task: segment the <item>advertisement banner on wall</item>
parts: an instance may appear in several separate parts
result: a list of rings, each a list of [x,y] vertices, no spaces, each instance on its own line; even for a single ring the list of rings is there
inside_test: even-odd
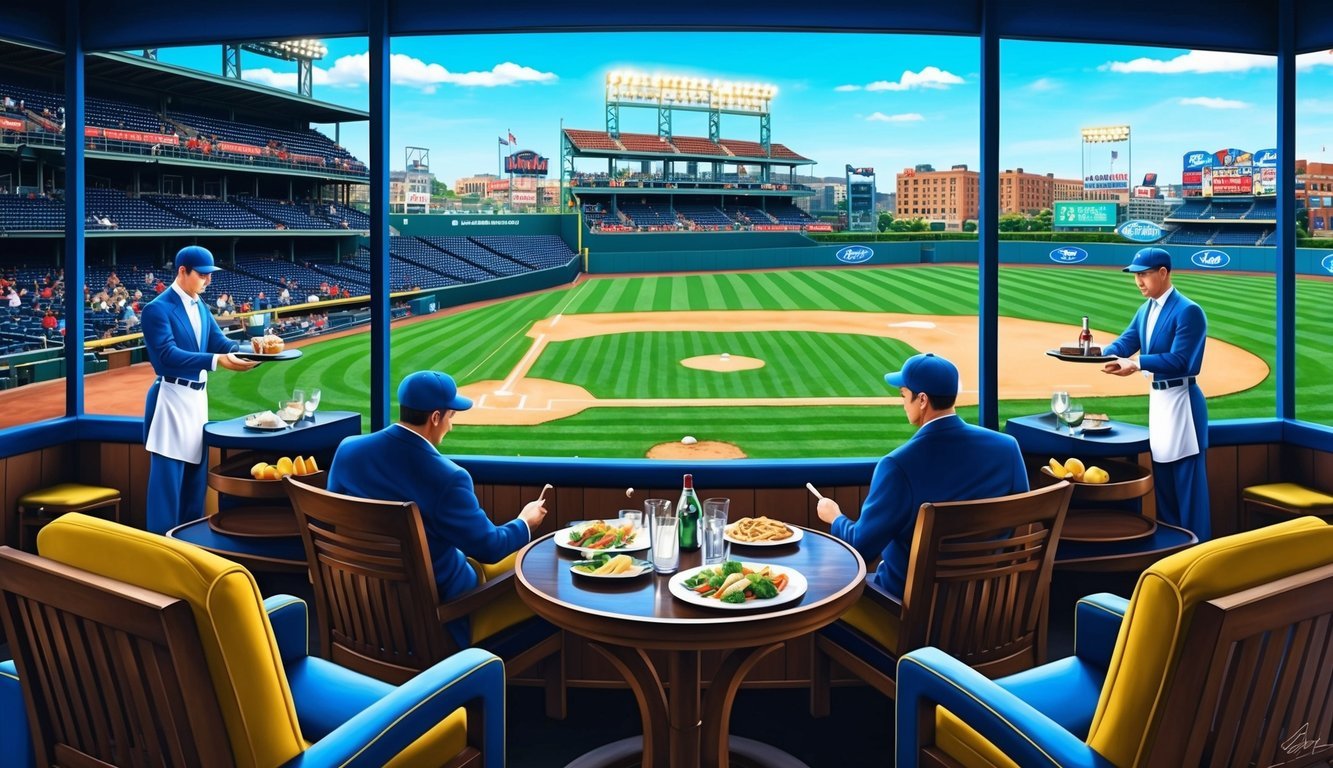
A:
[[[1202,180],[1202,192],[1204,197],[1231,196],[1248,196],[1253,194],[1253,169],[1250,165],[1239,167],[1215,167],[1203,169]]]
[[[524,190],[516,189],[512,192],[511,199],[511,203],[518,205],[535,205],[537,201],[536,190]]]
[[[1202,182],[1202,169],[1213,164],[1213,154],[1207,151],[1199,150],[1192,150],[1184,154],[1182,164],[1183,168],[1182,183],[1184,187],[1200,187]]]
[[[1117,202],[1084,202],[1058,201],[1053,204],[1052,224],[1054,229],[1061,229],[1087,227],[1114,227],[1117,222]]]

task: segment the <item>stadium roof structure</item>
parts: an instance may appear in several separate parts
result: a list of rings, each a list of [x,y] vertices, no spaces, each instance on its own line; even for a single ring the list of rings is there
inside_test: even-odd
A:
[[[642,30],[726,30],[890,32],[978,36],[985,30],[1000,38],[1143,45],[1272,54],[1279,52],[1284,8],[1295,14],[1294,49],[1299,54],[1333,47],[1333,4],[1322,0],[1130,0],[1071,4],[1062,0],[857,0],[831,5],[806,2],[740,0],[724,4],[625,4],[595,7],[522,0],[496,5],[481,3],[429,3],[412,0],[318,3],[273,3],[267,0],[230,0],[224,8],[190,13],[174,0],[140,0],[131,4],[86,0],[71,0],[62,4],[10,3],[0,27],[1,37],[64,50],[68,9],[75,9],[84,49],[105,51],[238,40],[365,36],[381,31],[393,35]]]
[[[184,98],[192,103],[213,102],[255,114],[279,114],[286,118],[318,123],[359,122],[369,119],[369,112],[318,101],[283,90],[241,80],[212,75],[135,55],[113,52],[92,54],[86,58],[85,69],[88,80],[93,83],[110,83],[121,89],[167,94]],[[17,69],[51,76],[57,83],[63,80],[63,54],[52,50],[0,42],[0,68]],[[0,22],[0,36],[3,36],[3,22]]]
[[[782,144],[772,143],[770,153],[765,153],[762,145],[754,141],[724,138],[714,142],[705,137],[673,136],[669,139],[653,134],[620,133],[618,139],[607,132],[567,128],[563,131],[581,157],[614,157],[641,158],[654,157],[663,159],[758,163],[768,163],[782,165],[806,165],[816,162],[801,155]]]

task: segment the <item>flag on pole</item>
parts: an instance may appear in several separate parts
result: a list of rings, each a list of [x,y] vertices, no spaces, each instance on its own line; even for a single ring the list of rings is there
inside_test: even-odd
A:
[[[1114,160],[1118,159],[1118,151],[1112,149],[1110,155],[1112,160]]]
[[[512,132],[508,132],[508,144],[516,145],[517,141],[515,137]]]
[[[509,142],[504,138],[499,136],[498,141],[499,145],[508,146]]]

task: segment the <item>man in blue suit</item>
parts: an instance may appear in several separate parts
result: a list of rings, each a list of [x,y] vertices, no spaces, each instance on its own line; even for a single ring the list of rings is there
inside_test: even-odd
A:
[[[1149,433],[1158,516],[1167,523],[1189,528],[1201,541],[1211,539],[1211,518],[1206,467],[1208,424],[1206,401],[1195,380],[1200,371],[1206,342],[1207,324],[1204,311],[1172,286],[1170,254],[1163,248],[1151,247],[1138,250],[1131,264],[1122,271],[1133,273],[1140,292],[1148,299],[1119,338],[1102,349],[1104,354],[1120,358],[1103,366],[1105,372],[1124,377],[1140,371],[1150,380],[1149,405]],[[1126,357],[1140,352],[1137,363]]]
[[[917,515],[922,504],[1004,496],[1029,490],[1026,470],[1017,441],[1012,436],[967,424],[956,414],[954,406],[959,389],[958,369],[946,359],[930,354],[919,354],[908,359],[900,371],[885,375],[886,383],[899,389],[908,421],[919,429],[911,439],[880,460],[873,474],[870,490],[856,521],[842,515],[838,503],[823,497],[816,506],[820,519],[832,525],[832,533],[855,547],[867,561],[883,557],[872,579],[877,586],[898,597],[903,594]]]
[[[145,446],[151,454],[147,506],[147,529],[160,534],[183,522],[203,517],[206,482],[203,428],[208,419],[207,374],[220,367],[241,372],[258,365],[234,356],[239,345],[226,337],[199,296],[209,285],[216,267],[211,253],[203,247],[191,246],[181,249],[175,258],[176,276],[172,284],[142,309],[141,325],[148,356],[157,377],[148,392],[145,410]]]
[[[439,453],[437,446],[450,430],[456,413],[473,407],[470,399],[459,395],[454,379],[445,373],[421,370],[406,377],[398,388],[400,421],[375,433],[347,439],[338,448],[329,471],[327,490],[363,498],[416,502],[421,515],[440,599],[447,601],[479,584],[479,576],[466,560],[469,556],[483,563],[497,563],[527,544],[546,516],[543,498],[525,504],[517,519],[496,527],[480,507],[469,472]],[[471,645],[466,624],[455,622],[448,628],[462,647]]]

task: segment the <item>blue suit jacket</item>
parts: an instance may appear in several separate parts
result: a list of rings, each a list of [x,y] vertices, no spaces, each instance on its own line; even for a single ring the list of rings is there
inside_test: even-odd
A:
[[[1120,337],[1103,349],[1104,354],[1126,357],[1140,352],[1138,367],[1154,374],[1156,379],[1173,379],[1197,376],[1200,372],[1206,343],[1207,323],[1205,314],[1200,306],[1175,289],[1167,299],[1158,317],[1148,349],[1143,349],[1142,340],[1146,335],[1146,323],[1151,300],[1145,301]],[[1208,423],[1206,401],[1200,388],[1194,383],[1190,388],[1191,411],[1201,452],[1207,449]]]
[[[858,520],[840,517],[833,522],[832,533],[855,547],[868,562],[879,556],[883,558],[873,577],[876,584],[895,595],[903,594],[917,515],[922,504],[996,497],[1028,491],[1027,471],[1017,442],[1012,436],[968,424],[954,414],[926,423],[911,439],[879,461]]]
[[[214,355],[236,351],[239,345],[225,336],[210,312],[200,304],[201,328],[200,343],[196,343],[194,334],[184,303],[175,291],[168,288],[143,308],[141,315],[141,327],[150,362],[156,374],[197,381],[201,370],[211,369]],[[146,402],[145,423],[145,441],[156,406],[159,382],[155,382],[150,388]]]
[[[419,507],[441,600],[448,600],[478,584],[476,573],[466,561],[466,555],[486,563],[498,562],[530,541],[527,525],[518,518],[500,526],[493,525],[479,505],[470,475],[413,432],[396,424],[377,432],[344,440],[337,450],[328,474],[327,488],[331,491],[364,498],[397,501],[413,501]]]

